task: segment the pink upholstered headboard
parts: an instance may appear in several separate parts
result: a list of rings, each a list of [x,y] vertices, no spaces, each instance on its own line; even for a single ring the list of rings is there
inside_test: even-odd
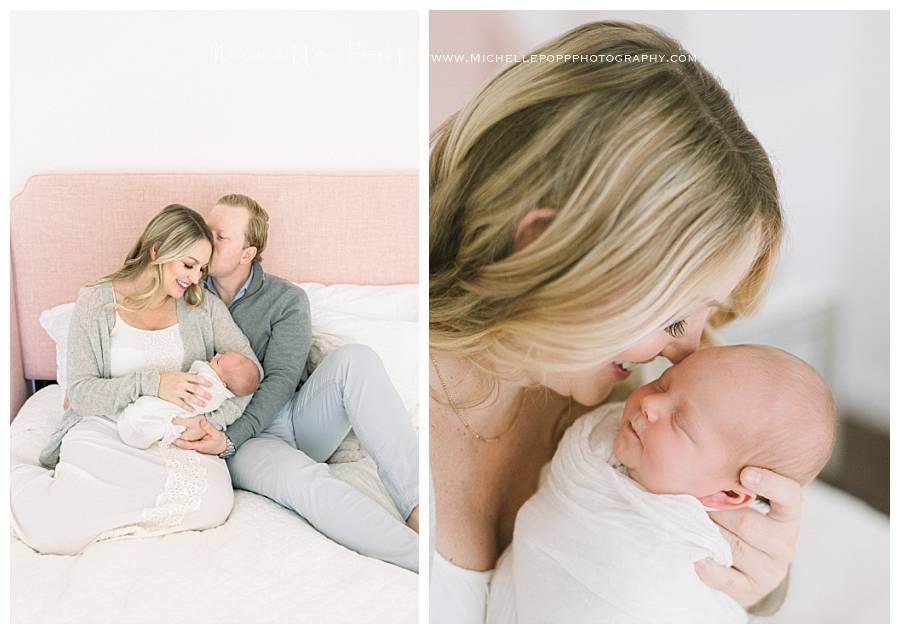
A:
[[[316,281],[324,283],[387,284],[417,282],[417,178],[415,173],[318,173],[151,174],[71,173],[33,175],[11,204],[12,309],[11,322],[12,409],[15,414],[25,397],[25,379],[55,379],[54,345],[38,324],[39,314],[48,307],[75,300],[78,288],[116,269],[148,220],[168,203],[178,202],[206,214],[221,194],[242,193],[255,198],[270,214],[270,233],[263,261],[266,271],[294,281]]]

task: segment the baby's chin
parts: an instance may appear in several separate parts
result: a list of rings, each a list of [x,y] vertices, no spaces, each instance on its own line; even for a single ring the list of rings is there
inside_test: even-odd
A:
[[[629,455],[628,448],[629,443],[624,429],[621,429],[614,439],[613,448],[613,454],[618,462],[624,467],[628,477],[642,486],[648,488],[642,480],[638,469],[638,465],[634,463]]]
[[[615,438],[613,444],[613,454],[618,462],[630,470],[632,466],[629,462],[627,454],[627,442],[624,429],[620,429]]]

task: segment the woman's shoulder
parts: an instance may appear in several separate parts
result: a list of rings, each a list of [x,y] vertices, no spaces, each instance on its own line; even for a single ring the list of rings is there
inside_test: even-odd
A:
[[[83,286],[79,289],[76,301],[76,308],[82,311],[99,312],[105,307],[112,304],[114,301],[111,282],[107,281],[96,284],[91,284]]]
[[[98,284],[89,284],[80,288],[72,310],[70,324],[79,324],[83,325],[92,324],[100,325],[104,324],[107,329],[112,329],[114,321],[114,298],[111,285],[108,281]],[[97,332],[96,329],[90,328],[89,332]]]
[[[100,281],[102,282],[87,284],[81,287],[78,291],[78,298],[97,298],[101,297],[107,293],[111,293],[112,289],[112,283],[109,281]]]

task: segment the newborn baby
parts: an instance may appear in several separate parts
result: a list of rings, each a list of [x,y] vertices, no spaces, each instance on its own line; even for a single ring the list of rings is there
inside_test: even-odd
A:
[[[195,361],[188,370],[210,380],[211,386],[205,389],[212,395],[204,407],[189,412],[170,402],[154,396],[142,396],[125,408],[118,417],[117,426],[120,437],[127,445],[143,449],[158,441],[165,446],[181,436],[186,440],[195,440],[199,438],[183,435],[186,426],[173,424],[173,418],[195,416],[211,412],[219,408],[225,400],[237,396],[245,396],[253,393],[258,386],[260,378],[256,365],[248,358],[236,352],[227,352],[214,355],[210,362]]]
[[[808,364],[776,348],[743,345],[705,349],[666,370],[659,378],[633,392],[625,403],[606,404],[578,419],[566,433],[551,463],[542,471],[540,489],[518,512],[512,544],[500,559],[491,584],[488,612],[488,622],[746,622],[746,611],[730,597],[703,584],[694,572],[693,562],[709,557],[728,567],[732,564],[730,547],[706,511],[743,508],[753,502],[754,494],[741,486],[738,473],[747,465],[765,467],[805,485],[819,473],[830,455],[835,436],[836,408],[826,383]]]

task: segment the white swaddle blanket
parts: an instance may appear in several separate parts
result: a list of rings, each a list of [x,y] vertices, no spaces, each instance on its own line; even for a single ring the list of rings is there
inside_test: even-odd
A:
[[[177,417],[191,417],[211,412],[219,408],[224,401],[235,396],[226,386],[207,362],[198,360],[193,362],[189,371],[197,374],[210,381],[211,386],[203,388],[212,395],[204,407],[197,407],[193,412],[189,412],[170,402],[154,396],[142,396],[123,410],[116,419],[119,435],[123,442],[131,446],[142,449],[150,447],[153,443],[158,441],[163,445],[169,445],[185,431],[185,426],[172,424],[172,420]]]
[[[703,584],[694,571],[693,562],[710,556],[724,565],[732,564],[730,547],[697,499],[687,495],[664,495],[651,493],[629,478],[613,454],[613,441],[619,429],[624,403],[602,406],[578,419],[566,433],[551,463],[543,470],[538,492],[524,504],[517,516],[512,544],[500,559],[491,584],[487,622],[609,623],[620,622],[747,622],[746,612],[732,598]]]

